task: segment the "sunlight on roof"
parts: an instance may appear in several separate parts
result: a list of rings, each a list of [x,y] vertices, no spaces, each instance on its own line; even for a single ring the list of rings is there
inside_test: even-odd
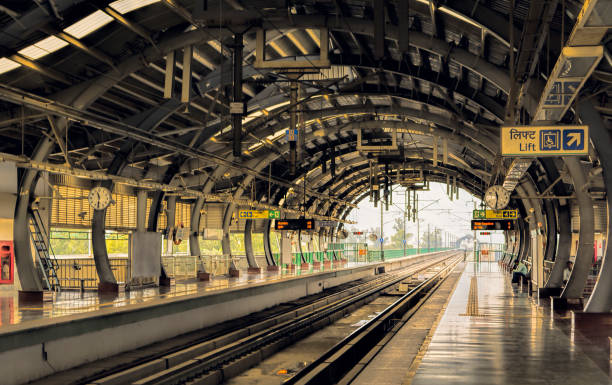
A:
[[[9,59],[5,58],[0,58],[0,74],[5,73],[21,66],[17,63]]]
[[[42,40],[37,43],[18,51],[18,53],[32,60],[36,60],[56,51],[64,47],[69,44],[67,42],[54,36],[50,36]]]
[[[160,0],[119,0],[111,3],[110,2],[110,6],[121,14],[125,14],[140,8],[156,3],[160,2]]]
[[[73,36],[78,39],[80,39],[97,30],[101,28],[112,21],[113,21],[113,18],[104,12],[99,10],[86,17],[68,27],[63,31]]]

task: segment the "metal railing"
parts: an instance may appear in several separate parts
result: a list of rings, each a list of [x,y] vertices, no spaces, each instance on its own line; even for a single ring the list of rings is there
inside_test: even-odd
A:
[[[63,289],[97,289],[99,281],[94,260],[93,258],[71,258],[67,259],[57,259],[58,266],[57,273],[60,284]],[[110,258],[109,261],[113,272],[117,282],[127,282],[128,276],[128,258]]]

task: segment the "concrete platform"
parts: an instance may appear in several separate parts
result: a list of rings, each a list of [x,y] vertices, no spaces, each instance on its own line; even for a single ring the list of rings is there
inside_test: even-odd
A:
[[[89,362],[104,358],[242,316],[319,292],[344,283],[377,275],[381,266],[389,272],[445,253],[441,252],[395,259],[387,262],[355,265],[337,268],[304,271],[298,270],[292,273],[270,272],[257,275],[242,274],[239,278],[218,278],[208,282],[179,282],[172,289],[154,288],[125,293],[113,299],[89,295],[81,299],[63,299],[62,295],[52,303],[39,308],[19,307],[15,299],[4,304],[10,324],[0,327],[0,369],[4,374],[2,384],[18,384],[33,380]]]
[[[50,293],[53,300],[38,304],[28,303],[19,303],[17,290],[7,290],[0,291],[0,333],[4,326],[17,324],[29,321],[59,317],[76,314],[93,312],[106,308],[118,308],[134,304],[140,304],[163,299],[237,288],[255,284],[278,281],[294,277],[301,276],[344,268],[351,268],[366,265],[362,263],[351,263],[347,266],[337,263],[324,267],[292,270],[285,269],[271,270],[262,269],[259,273],[248,273],[246,269],[237,277],[232,277],[228,275],[212,276],[209,281],[202,281],[195,278],[175,280],[175,284],[169,287],[152,287],[120,292],[116,295],[98,295],[98,291],[85,291],[69,290],[58,293]]]
[[[427,349],[414,374],[398,379],[399,383],[417,385],[446,384],[540,384],[544,385],[559,384],[612,384],[607,374],[582,347],[575,343],[575,329],[566,327],[568,315],[551,313],[547,306],[539,306],[524,293],[519,292],[511,286],[509,274],[500,272],[498,265],[493,263],[469,263],[463,274]],[[470,286],[475,283],[477,287],[470,296]]]

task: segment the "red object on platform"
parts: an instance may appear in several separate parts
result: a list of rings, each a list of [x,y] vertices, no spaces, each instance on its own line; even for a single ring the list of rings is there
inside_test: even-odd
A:
[[[0,284],[13,284],[14,280],[14,256],[13,241],[0,241]]]

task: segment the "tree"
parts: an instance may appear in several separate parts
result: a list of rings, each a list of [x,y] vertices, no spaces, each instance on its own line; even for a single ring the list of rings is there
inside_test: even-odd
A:
[[[392,249],[403,249],[404,247],[403,240],[404,242],[404,222],[402,217],[396,217],[393,226],[394,233],[391,237],[390,242],[387,246]],[[407,242],[414,235],[410,233],[406,233],[405,237]],[[412,245],[407,244],[406,247],[411,249]]]
[[[425,232],[421,235],[420,248],[428,248],[442,247],[443,245],[442,237],[440,229],[432,229],[429,233]]]

